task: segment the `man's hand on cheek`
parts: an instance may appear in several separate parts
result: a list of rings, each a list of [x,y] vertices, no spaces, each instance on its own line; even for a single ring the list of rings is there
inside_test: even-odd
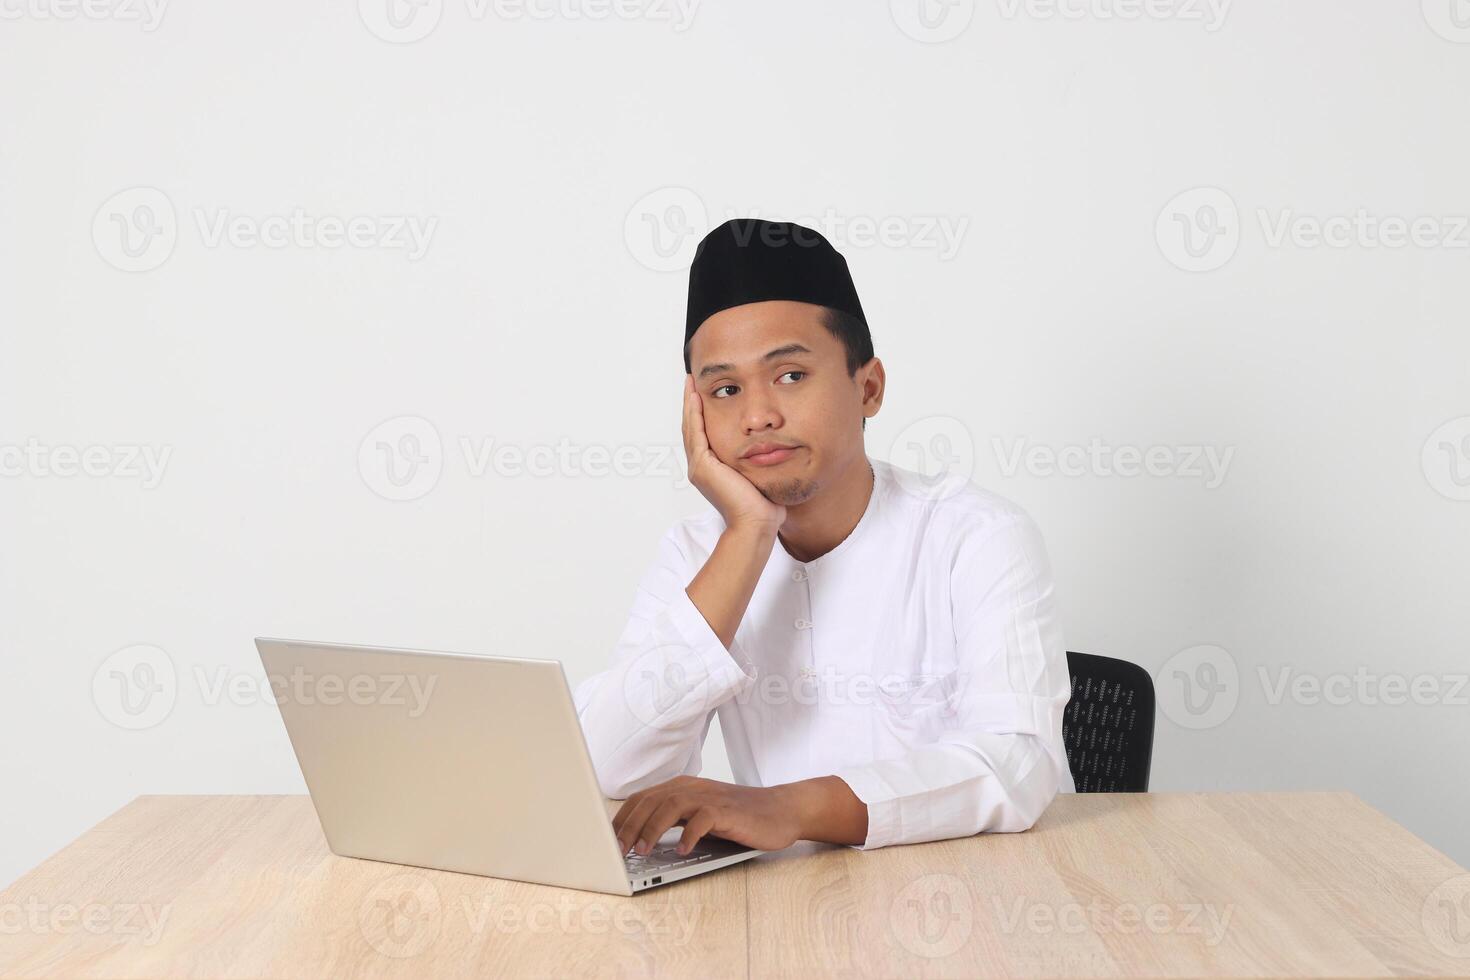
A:
[[[631,849],[644,856],[667,830],[679,824],[685,826],[677,850],[684,855],[708,833],[760,850],[773,851],[789,847],[803,836],[796,799],[783,787],[745,787],[692,776],[680,776],[629,796],[612,820],[622,854]]]

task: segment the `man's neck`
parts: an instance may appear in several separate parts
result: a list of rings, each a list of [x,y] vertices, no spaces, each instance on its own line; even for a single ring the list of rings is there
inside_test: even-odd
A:
[[[867,509],[874,487],[875,475],[865,452],[846,470],[837,484],[831,486],[815,498],[797,507],[788,509],[786,520],[779,533],[779,541],[792,558],[803,563],[813,561],[831,551],[847,538],[861,520]]]

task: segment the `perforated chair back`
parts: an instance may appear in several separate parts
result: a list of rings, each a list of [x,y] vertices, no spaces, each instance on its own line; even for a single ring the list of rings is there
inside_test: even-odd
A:
[[[1146,669],[1123,660],[1083,653],[1067,652],[1072,694],[1063,719],[1063,740],[1077,792],[1145,792],[1148,788],[1156,705],[1153,681]]]

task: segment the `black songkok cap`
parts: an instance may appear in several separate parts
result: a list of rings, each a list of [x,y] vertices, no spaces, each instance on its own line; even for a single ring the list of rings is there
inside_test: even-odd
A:
[[[698,246],[690,269],[685,344],[708,317],[730,307],[770,300],[804,301],[846,312],[867,325],[846,261],[819,232],[793,223],[747,218],[729,220],[707,234]]]

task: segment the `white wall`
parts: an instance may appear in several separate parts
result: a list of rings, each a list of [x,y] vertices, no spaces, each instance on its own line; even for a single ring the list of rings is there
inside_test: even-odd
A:
[[[917,467],[913,443],[935,448],[1035,514],[1053,551],[1070,648],[1130,658],[1157,674],[1161,701],[1153,789],[1349,789],[1467,865],[1467,534],[1470,530],[1470,237],[1465,174],[1470,43],[1448,6],[1318,0],[1208,7],[1203,0],[1070,0],[1059,12],[1037,0],[955,0],[922,22],[908,4],[628,0],[602,20],[586,5],[434,0],[397,30],[379,0],[318,6],[289,3],[64,6],[68,0],[0,0],[0,442],[4,685],[0,685],[0,882],[10,881],[138,794],[303,792],[276,709],[257,694],[218,692],[218,681],[259,682],[252,636],[269,634],[563,658],[574,683],[605,660],[660,531],[701,503],[662,448],[678,446],[684,271],[698,232],[732,214],[816,222],[849,257],[891,386],[868,432],[871,454]],[[627,447],[634,475],[593,477],[576,457],[543,477],[471,468],[459,440],[517,447]],[[370,238],[406,216],[427,234],[427,249],[327,245],[298,231],[271,248],[238,237],[298,208],[307,222],[365,217]],[[410,500],[394,502],[368,433],[404,415],[426,420],[441,441]],[[1339,248],[1310,241],[1311,223],[1362,213],[1376,221],[1421,219],[1418,242],[1392,248],[1364,220]],[[1116,476],[1111,450],[1160,448],[1154,475]],[[125,254],[118,220],[148,223],[162,231]],[[1073,476],[1047,470],[1045,452],[1088,453]],[[71,446],[107,475],[61,476]],[[1229,455],[1221,473],[1186,465],[1193,448]],[[156,484],[128,454],[168,453]],[[120,676],[159,688],[144,714],[139,686],[124,703]],[[1425,704],[1385,702],[1414,682]],[[240,220],[233,240],[213,236],[220,216]],[[1213,702],[1183,687],[1215,677]],[[1333,704],[1294,683],[1327,683]]]

